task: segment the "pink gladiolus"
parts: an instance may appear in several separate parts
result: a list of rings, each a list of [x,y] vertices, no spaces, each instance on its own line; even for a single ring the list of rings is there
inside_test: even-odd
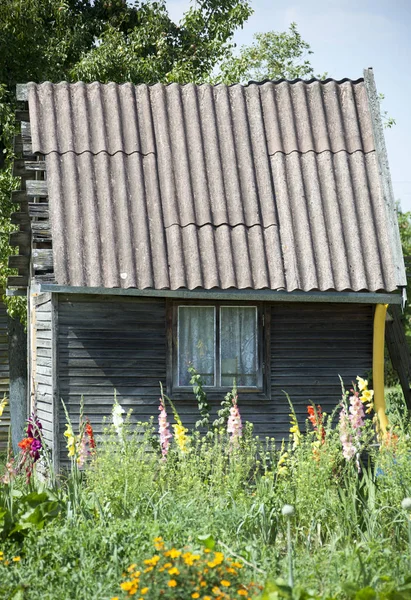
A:
[[[352,459],[357,453],[357,450],[352,440],[352,435],[350,432],[349,422],[349,418],[346,411],[345,406],[342,406],[339,419],[340,439],[343,449],[343,454],[344,458],[348,461]]]
[[[169,428],[171,426],[167,420],[167,413],[165,407],[161,398],[160,399],[160,403],[159,410],[160,412],[158,417],[159,427],[160,443],[163,459],[165,459],[168,452],[172,435]]]
[[[230,409],[230,415],[227,422],[227,433],[231,434],[230,441],[232,445],[237,445],[240,438],[242,434],[242,422],[240,413],[238,408],[237,399],[237,395],[232,401],[232,406]]]
[[[353,429],[359,437],[361,434],[361,429],[364,425],[364,419],[365,415],[362,401],[360,400],[358,392],[354,392],[354,394],[350,396],[349,418],[351,425]]]

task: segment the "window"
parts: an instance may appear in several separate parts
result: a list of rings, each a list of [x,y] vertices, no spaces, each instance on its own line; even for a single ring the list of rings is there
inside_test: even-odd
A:
[[[232,388],[234,378],[239,389],[262,389],[262,373],[263,369],[262,352],[262,320],[261,309],[254,305],[231,306],[218,303],[213,305],[198,304],[194,305],[179,305],[175,307],[174,316],[173,387],[181,388],[190,387],[190,376],[187,369],[192,364],[201,376],[205,386],[212,388]]]

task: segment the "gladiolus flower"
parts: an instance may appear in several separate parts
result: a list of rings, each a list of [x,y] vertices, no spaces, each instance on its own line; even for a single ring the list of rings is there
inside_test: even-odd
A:
[[[237,400],[238,400],[238,396],[234,396],[232,400],[232,406],[230,409],[230,415],[227,422],[227,433],[231,435],[230,441],[233,446],[237,446],[242,434],[242,422],[240,412],[239,412]]]
[[[167,420],[167,413],[165,407],[161,398],[160,397],[159,414],[158,419],[159,427],[160,443],[163,459],[165,459],[168,452],[172,435],[169,428],[171,426]]]
[[[189,439],[187,435],[188,429],[184,427],[181,422],[173,424],[173,428],[176,442],[180,450],[183,454],[188,452],[188,447]]]

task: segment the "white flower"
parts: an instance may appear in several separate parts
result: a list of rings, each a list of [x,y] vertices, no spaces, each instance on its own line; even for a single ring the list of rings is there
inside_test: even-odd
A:
[[[403,509],[409,512],[411,511],[411,498],[409,497],[407,497],[402,500],[401,505]]]
[[[112,409],[112,419],[113,425],[121,441],[123,441],[123,433],[122,429],[124,422],[122,415],[126,412],[125,411],[115,397],[115,400]]]
[[[287,504],[282,507],[282,515],[286,517],[290,517],[294,515],[294,507],[291,505]]]

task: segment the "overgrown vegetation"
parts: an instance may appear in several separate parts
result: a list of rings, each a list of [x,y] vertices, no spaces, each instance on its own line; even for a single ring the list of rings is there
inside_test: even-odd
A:
[[[234,389],[225,428],[211,428],[208,435],[187,431],[175,413],[175,419],[185,430],[170,427],[169,416],[175,409],[163,394],[158,428],[153,422],[133,425],[116,399],[111,420],[96,447],[93,432],[83,412],[78,434],[68,418],[66,431],[68,471],[57,479],[36,439],[42,439],[40,424],[34,419],[22,444],[22,457],[9,463],[0,490],[0,597],[25,599],[86,598],[227,598],[253,597],[272,598],[311,597],[408,599],[410,592],[410,552],[408,532],[411,487],[411,427],[409,417],[396,398],[390,410],[390,431],[375,437],[376,418],[365,419],[366,410],[372,414],[372,390],[358,377],[357,387],[345,395],[336,410],[337,427],[331,427],[332,416],[323,414],[320,406],[307,405],[306,432],[300,430],[291,407],[289,441],[280,446],[270,439],[260,440],[252,435],[252,424],[241,424],[241,407]],[[43,484],[35,472],[49,469],[49,481]],[[292,568],[294,591],[286,586]],[[287,540],[287,526],[290,526],[291,548]],[[25,464],[20,475],[15,465]],[[285,504],[294,508],[283,510]]]

